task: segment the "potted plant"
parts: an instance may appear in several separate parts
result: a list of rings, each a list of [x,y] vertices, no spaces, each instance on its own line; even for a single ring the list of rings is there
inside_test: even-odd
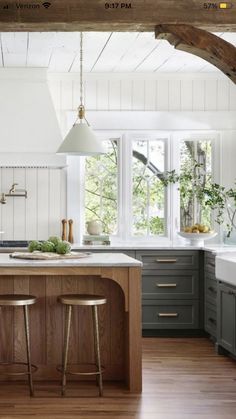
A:
[[[197,202],[198,208],[204,207],[216,212],[215,213],[215,220],[219,225],[224,224],[226,229],[225,238],[226,236],[226,241],[234,241],[234,235],[236,240],[236,188],[227,188],[219,184],[210,182],[206,182],[206,175],[203,165],[194,160],[191,167],[183,173],[179,175],[175,170],[166,172],[162,180],[165,186],[178,182],[181,200],[181,207],[184,216],[182,217],[185,221],[185,227],[187,224],[188,206],[191,201],[196,200]],[[198,222],[200,220],[193,220],[193,224]]]

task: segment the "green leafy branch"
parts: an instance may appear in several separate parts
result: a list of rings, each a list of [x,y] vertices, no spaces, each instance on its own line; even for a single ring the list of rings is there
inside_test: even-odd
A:
[[[162,180],[165,187],[171,184],[179,183],[179,189],[182,200],[183,203],[188,202],[195,197],[199,204],[209,207],[212,210],[216,211],[215,221],[220,225],[225,222],[225,214],[227,214],[228,221],[226,225],[227,229],[227,236],[229,237],[233,229],[236,229],[236,188],[225,189],[227,188],[217,183],[208,183],[206,187],[206,174],[203,165],[194,160],[192,166],[188,170],[178,175],[175,170],[166,172]]]

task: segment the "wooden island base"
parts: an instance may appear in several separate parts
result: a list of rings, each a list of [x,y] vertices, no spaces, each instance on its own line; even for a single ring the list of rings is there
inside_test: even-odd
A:
[[[140,287],[141,281],[141,267],[135,267],[59,267],[26,268],[16,267],[2,267],[0,271],[0,294],[18,293],[35,295],[38,299],[37,303],[30,308],[30,322],[32,357],[32,362],[40,368],[34,375],[34,380],[60,380],[60,375],[56,370],[56,365],[61,364],[64,323],[63,309],[57,301],[57,296],[64,293],[87,293],[104,295],[107,299],[107,304],[98,308],[99,317],[101,353],[102,363],[105,367],[104,380],[123,380],[131,392],[140,392],[142,387],[141,368],[141,295]],[[25,344],[23,310],[19,308],[12,309],[3,307],[0,311],[0,362],[24,362],[26,354]],[[73,310],[69,355],[69,363],[92,363],[94,358],[91,309],[87,307],[80,307]],[[10,379],[1,375],[1,380]]]

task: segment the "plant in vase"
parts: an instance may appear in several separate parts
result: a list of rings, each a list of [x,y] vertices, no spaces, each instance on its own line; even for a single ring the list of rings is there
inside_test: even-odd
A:
[[[225,223],[226,231],[226,237],[229,238],[236,232],[236,188],[231,188],[227,189],[227,188],[218,184],[214,183],[215,184],[211,184],[210,188],[205,188],[204,192],[206,196],[206,200],[205,202],[211,209],[216,211],[216,216],[215,221],[220,225]]]
[[[163,182],[166,187],[169,184],[179,183],[180,198],[181,224],[181,230],[185,230],[189,232],[191,228],[197,230],[199,226],[201,226],[199,232],[207,232],[210,228],[210,214],[208,209],[205,204],[205,196],[204,192],[205,188],[209,186],[210,180],[210,176],[205,171],[203,164],[198,163],[196,160],[192,160],[178,175],[175,170],[166,172],[163,178]]]
[[[227,188],[219,184],[210,182],[203,166],[203,165],[194,160],[187,170],[180,174],[177,174],[175,170],[166,172],[162,180],[165,186],[178,182],[180,186],[179,187],[181,204],[181,208],[185,222],[181,227],[186,230],[190,228],[194,229],[196,226],[200,226],[200,233],[202,228],[201,219],[199,222],[199,209],[196,213],[196,219],[192,220],[191,227],[188,222],[189,206],[195,202],[198,209],[204,208],[206,210],[215,211],[215,221],[220,225],[225,223],[227,239],[235,232],[236,234],[236,188]]]

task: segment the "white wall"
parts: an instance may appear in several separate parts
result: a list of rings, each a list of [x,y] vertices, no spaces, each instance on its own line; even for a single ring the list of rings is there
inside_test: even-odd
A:
[[[4,231],[4,235],[0,235],[2,240],[19,240],[46,239],[51,235],[61,235],[61,229],[60,222],[62,218],[66,218],[66,176],[65,169],[27,168],[0,168],[0,192],[8,193],[10,188],[13,183],[18,183],[17,188],[26,189],[28,194],[28,198],[15,197],[17,198],[7,197],[6,205],[0,204],[0,230]]]
[[[233,183],[236,177],[235,153],[236,135],[236,85],[223,75],[211,73],[167,74],[158,73],[140,74],[123,73],[101,74],[86,74],[84,86],[85,105],[88,112],[89,121],[95,129],[113,129],[120,130],[124,129],[187,130],[217,130],[222,141],[221,156],[223,167],[227,167],[227,171],[222,169],[222,182],[228,185]],[[79,102],[79,80],[77,74],[48,74],[49,85],[62,131],[65,135],[68,128],[68,112],[76,110]]]
[[[132,110],[161,111],[221,111],[236,110],[236,87],[229,79],[222,75],[216,75],[211,73],[181,74],[172,74],[150,73],[145,75],[141,73],[97,74],[86,74],[84,86],[85,105],[87,110],[117,110],[128,111]],[[48,76],[49,84],[53,99],[58,112],[65,110],[72,110],[77,108],[79,103],[79,79],[77,74],[69,74],[63,75],[50,73]]]
[[[235,155],[236,151],[236,87],[227,78],[210,74],[189,74],[183,75],[151,74],[147,76],[140,74],[115,74],[111,75],[103,74],[87,74],[85,88],[85,102],[91,122],[97,129],[114,129],[114,117],[117,124],[116,129],[124,129],[135,128],[151,129],[153,124],[154,129],[180,130],[186,128],[196,130],[216,130],[222,139],[221,163],[223,168],[228,167],[223,172],[222,181],[231,185],[236,175]],[[60,234],[60,220],[66,217],[66,174],[64,169],[56,169],[36,168],[41,165],[37,159],[30,164],[31,157],[19,161],[15,168],[6,168],[6,158],[0,156],[0,180],[1,192],[7,192],[13,182],[19,183],[19,187],[27,189],[29,196],[26,200],[22,198],[8,198],[6,205],[0,205],[0,229],[5,231],[4,239],[46,239],[49,234]],[[51,92],[61,129],[64,134],[68,128],[68,113],[75,110],[78,106],[79,94],[79,83],[78,74],[71,75],[49,74],[48,79]],[[40,151],[46,153],[52,150],[50,138]],[[47,167],[53,164],[50,159],[44,162]],[[8,150],[7,143],[4,143],[5,151],[13,151],[14,147]],[[79,207],[79,202],[75,202],[73,208]],[[34,168],[23,168],[24,165],[36,167]]]

